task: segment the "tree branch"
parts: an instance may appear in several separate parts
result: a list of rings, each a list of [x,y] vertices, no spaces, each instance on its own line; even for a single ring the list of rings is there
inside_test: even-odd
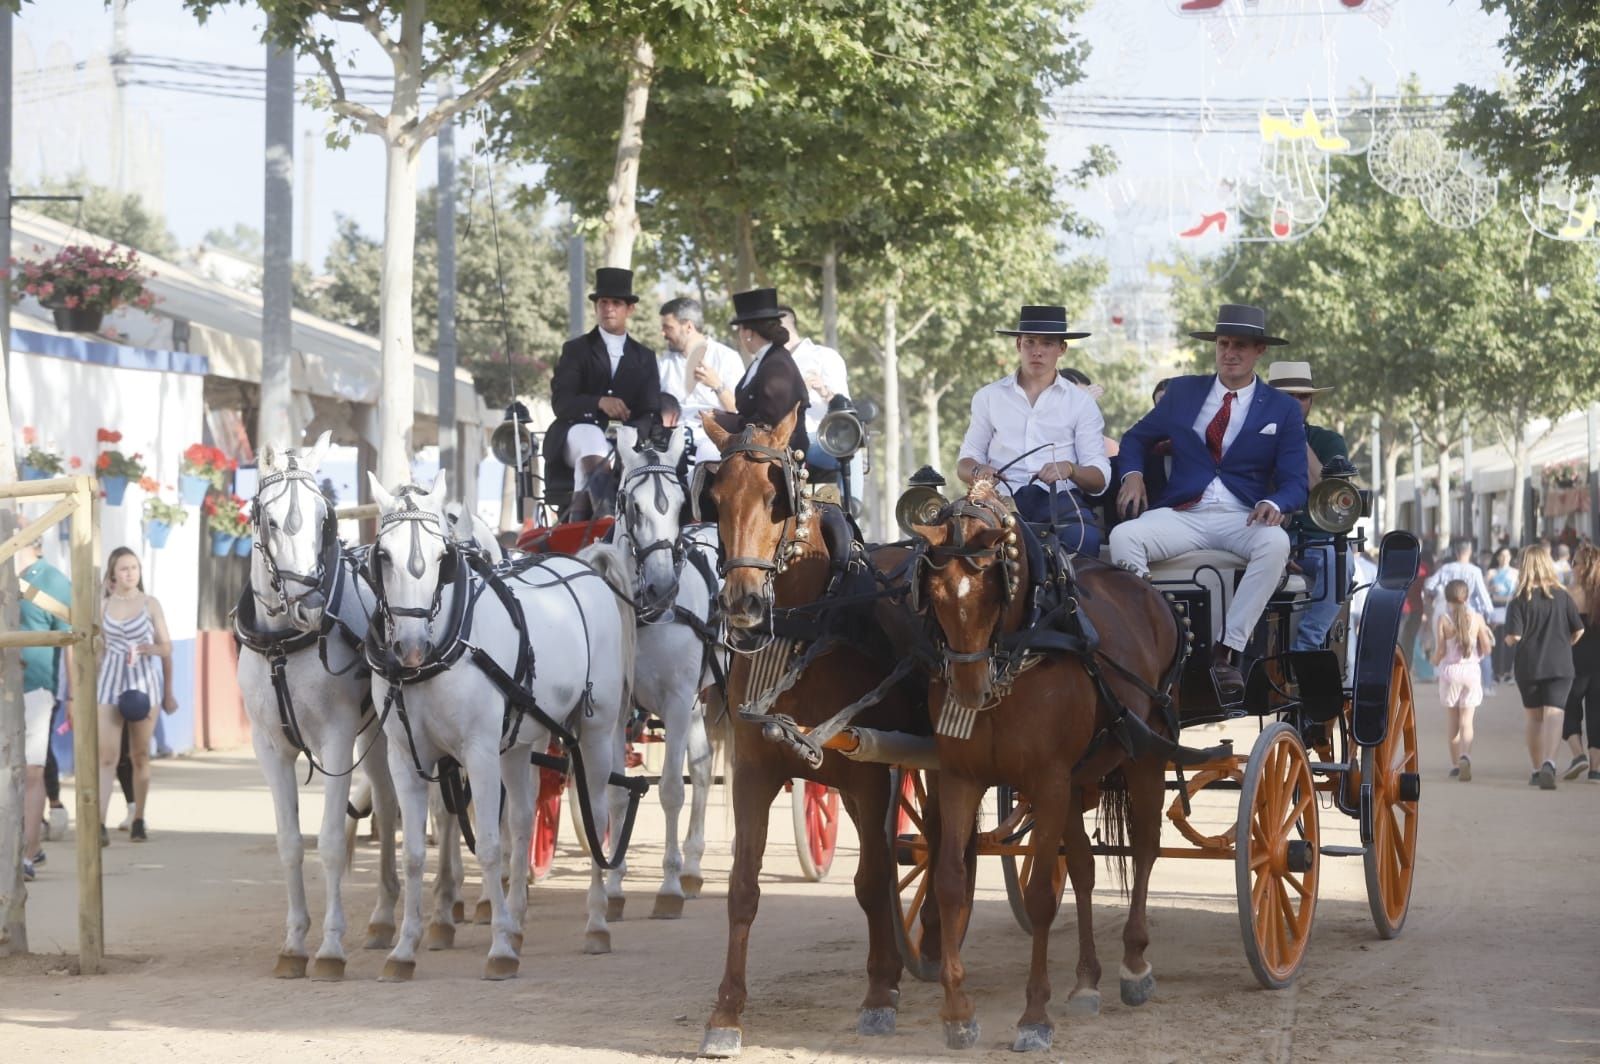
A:
[[[382,116],[369,107],[349,100],[337,68],[337,64],[328,48],[324,47],[312,49],[311,53],[329,79],[334,93],[332,107],[335,112],[358,122],[369,132],[380,136],[384,135],[386,126]]]
[[[909,343],[921,329],[931,318],[937,309],[936,305],[930,307],[905,331],[898,336],[899,343]]]

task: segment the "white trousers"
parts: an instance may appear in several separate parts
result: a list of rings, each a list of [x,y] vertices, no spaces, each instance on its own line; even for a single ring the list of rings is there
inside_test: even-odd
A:
[[[25,765],[31,767],[46,765],[50,732],[50,725],[55,702],[54,694],[49,690],[37,689],[25,692],[23,697],[25,732],[24,757]]]
[[[1236,651],[1243,651],[1268,601],[1282,579],[1290,549],[1289,537],[1282,527],[1246,523],[1250,512],[1212,509],[1179,510],[1161,508],[1150,510],[1135,520],[1117,524],[1109,535],[1112,561],[1148,575],[1150,565],[1190,551],[1209,549],[1231,552],[1247,558],[1247,566],[1234,593],[1228,612],[1222,642]]]
[[[610,444],[603,430],[598,426],[587,423],[578,423],[570,426],[565,441],[565,459],[574,472],[574,491],[586,490],[587,474],[583,467],[583,458],[605,457],[610,451]]]

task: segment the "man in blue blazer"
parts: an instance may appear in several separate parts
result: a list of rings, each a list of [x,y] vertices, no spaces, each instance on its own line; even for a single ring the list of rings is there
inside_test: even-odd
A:
[[[1114,562],[1147,574],[1151,563],[1201,549],[1225,550],[1247,558],[1247,566],[1232,599],[1222,637],[1214,642],[1212,672],[1224,702],[1238,701],[1245,685],[1236,664],[1284,570],[1291,545],[1282,521],[1307,502],[1306,430],[1298,402],[1257,380],[1254,369],[1268,347],[1288,343],[1267,333],[1265,311],[1253,306],[1226,304],[1220,308],[1215,329],[1189,335],[1215,344],[1216,374],[1173,377],[1159,403],[1121,438],[1122,479],[1117,506],[1130,519],[1116,526],[1109,539]],[[1171,440],[1173,464],[1164,492],[1153,502],[1147,498],[1143,466],[1152,446],[1163,437]]]

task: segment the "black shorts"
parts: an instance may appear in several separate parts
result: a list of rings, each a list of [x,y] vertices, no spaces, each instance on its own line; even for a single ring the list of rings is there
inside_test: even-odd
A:
[[[1573,677],[1558,677],[1527,681],[1519,677],[1517,683],[1524,707],[1530,709],[1553,706],[1565,707],[1573,681]]]

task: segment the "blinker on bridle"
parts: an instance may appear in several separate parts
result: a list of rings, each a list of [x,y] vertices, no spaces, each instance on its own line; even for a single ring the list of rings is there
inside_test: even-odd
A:
[[[406,570],[414,579],[421,579],[426,573],[427,561],[421,546],[421,533],[425,531],[439,538],[445,545],[445,555],[429,607],[395,607],[389,603],[383,583],[380,555],[387,557],[389,552],[380,550],[379,542],[374,543],[367,567],[379,610],[390,623],[394,617],[422,619],[426,622],[428,641],[432,641],[433,623],[440,611],[443,592],[447,584],[454,583],[444,575],[459,566],[458,549],[443,527],[443,521],[438,514],[418,507],[412,489],[404,488],[398,493],[403,508],[379,517],[378,541],[395,525],[408,522],[412,528]]]
[[[810,534],[809,524],[811,509],[803,494],[805,482],[809,479],[809,471],[803,467],[804,452],[783,447],[771,447],[753,442],[754,425],[747,425],[723,453],[724,460],[743,453],[752,462],[778,464],[783,476],[786,495],[790,504],[790,516],[783,518],[779,540],[770,559],[747,556],[729,557],[718,565],[719,575],[725,578],[735,569],[752,568],[766,572],[765,585],[769,588],[777,575],[786,570],[789,560],[803,553]]]
[[[323,585],[330,582],[337,568],[333,558],[338,550],[337,519],[332,506],[317,486],[313,473],[299,467],[297,458],[289,455],[286,468],[261,477],[251,507],[251,520],[257,531],[255,547],[261,554],[266,565],[269,582],[277,602],[271,602],[252,589],[255,598],[268,616],[282,616],[309,593],[316,590],[329,591]],[[305,525],[298,492],[301,481],[312,485],[310,489],[323,508],[321,536],[317,557],[317,568],[308,574],[282,569],[272,552],[270,538],[265,534],[263,492],[279,484],[286,485],[273,499],[288,494],[290,507],[281,527],[285,535],[296,536]],[[288,584],[300,585],[304,590],[292,595],[288,591]]]
[[[653,505],[659,514],[666,516],[672,506],[665,487],[665,477],[677,482],[677,468],[663,464],[658,453],[651,447],[645,451],[645,464],[630,471],[623,477],[618,492],[618,504],[624,532],[634,544],[636,573],[635,588],[642,586],[644,567],[647,559],[654,551],[667,550],[672,554],[673,584],[661,597],[668,607],[656,606],[646,607],[635,604],[643,621],[652,623],[660,619],[676,598],[679,580],[686,556],[680,536],[677,540],[660,539],[643,546],[635,533],[633,517],[637,509],[630,495],[630,485],[641,478],[650,477],[654,487]]]
[[[911,576],[911,608],[918,609],[923,567],[940,570],[957,560],[975,573],[981,574],[992,566],[978,564],[980,560],[994,558],[1001,566],[1002,603],[986,648],[972,652],[960,652],[949,647],[947,635],[942,650],[945,675],[949,674],[951,665],[993,661],[1000,650],[1001,630],[1006,612],[1017,592],[1020,580],[1015,516],[1008,512],[996,512],[996,505],[967,498],[955,499],[939,511],[934,523],[951,525],[953,543],[936,546],[923,539],[914,557]],[[1005,534],[1001,542],[985,547],[967,544],[964,517],[979,520],[989,529],[1004,530]]]

